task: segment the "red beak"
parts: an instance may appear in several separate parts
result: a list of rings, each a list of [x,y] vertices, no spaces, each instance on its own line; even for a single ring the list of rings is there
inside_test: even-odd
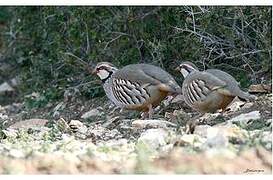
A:
[[[97,73],[96,69],[93,69],[91,72],[92,75],[96,75]]]

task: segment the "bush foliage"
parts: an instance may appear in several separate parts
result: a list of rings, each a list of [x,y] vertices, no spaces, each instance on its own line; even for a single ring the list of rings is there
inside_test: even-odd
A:
[[[157,7],[109,7],[66,7],[0,7],[0,63],[9,65],[13,68],[8,73],[1,69],[0,75],[2,79],[10,78],[16,74],[21,78],[20,89],[21,94],[26,94],[35,91],[44,93],[51,98],[60,98],[66,89],[77,87],[84,96],[91,97],[103,95],[102,90],[95,77],[90,76],[82,64],[82,60],[90,64],[102,61],[108,61],[120,67],[133,63],[148,63],[160,66],[175,76],[180,83],[183,77],[172,70],[183,60],[195,62],[200,69],[209,68],[219,68],[232,74],[245,88],[251,83],[259,83],[265,79],[271,81],[272,25],[272,7],[253,6],[231,7],[211,6],[203,7],[197,6]]]

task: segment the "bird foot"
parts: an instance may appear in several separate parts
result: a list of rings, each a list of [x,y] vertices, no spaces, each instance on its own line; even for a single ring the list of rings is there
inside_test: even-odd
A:
[[[196,120],[192,120],[188,121],[185,127],[185,130],[186,134],[193,134],[195,130],[195,128],[198,124],[198,121],[195,119]]]
[[[194,117],[194,118],[187,122],[186,127],[185,133],[186,132],[188,134],[193,134],[196,126],[198,125],[207,124],[208,124],[213,120],[220,117],[223,117],[222,113],[212,113],[214,114],[208,113],[204,113],[206,114],[201,114]]]

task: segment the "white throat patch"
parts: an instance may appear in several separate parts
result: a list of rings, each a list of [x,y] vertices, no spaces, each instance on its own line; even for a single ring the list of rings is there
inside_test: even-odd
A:
[[[183,68],[182,67],[181,72],[184,78],[186,78],[188,76],[189,72]]]
[[[97,74],[101,80],[106,79],[109,75],[110,73],[108,71],[104,70],[99,70],[99,72]]]

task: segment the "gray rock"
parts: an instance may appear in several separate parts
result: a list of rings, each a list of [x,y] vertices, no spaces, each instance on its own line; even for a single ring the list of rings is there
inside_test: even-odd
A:
[[[261,118],[260,113],[259,111],[253,111],[248,113],[242,114],[233,118],[228,121],[232,122],[236,122],[247,123],[252,120],[256,120]]]
[[[178,95],[172,99],[171,102],[172,103],[176,103],[185,101],[184,100],[184,96],[182,95]]]
[[[207,138],[205,145],[209,147],[216,147],[223,146],[223,147],[227,146],[230,139],[236,140],[239,142],[240,142],[244,141],[247,134],[246,130],[243,129],[234,124],[228,123],[224,124],[222,124],[214,126],[202,125],[196,126],[195,129],[194,134],[200,135],[201,136],[205,138]]]
[[[0,113],[0,120],[7,120],[8,118],[8,116],[6,114]]]
[[[13,157],[17,158],[21,158],[25,157],[24,153],[23,152],[16,149],[11,149],[9,153],[10,156]]]
[[[135,128],[141,129],[150,128],[163,128],[172,127],[176,127],[177,125],[168,121],[162,120],[135,120],[132,122],[132,126]]]
[[[7,128],[6,130],[2,130],[2,132],[3,132],[5,136],[13,138],[17,137],[17,130],[13,129],[11,129]]]
[[[100,116],[104,113],[102,112],[97,109],[93,109],[85,113],[81,116],[81,118],[86,119],[97,116]]]
[[[183,135],[176,140],[176,143],[179,143],[180,145],[187,146],[189,145],[195,147],[199,147],[203,145],[205,143],[206,139],[196,134],[185,134]]]
[[[65,106],[64,102],[60,102],[53,110],[53,115],[52,115],[54,118],[59,117],[60,113],[59,111],[64,109],[66,105]]]
[[[227,136],[225,134],[221,133],[221,131],[217,128],[210,128],[209,130],[208,128],[207,140],[204,145],[210,147],[227,147],[229,140]]]
[[[262,139],[261,140],[264,144],[265,142],[265,147],[270,150],[271,148],[272,150],[272,132],[266,131],[265,130],[262,134]]]
[[[21,158],[25,157],[25,156],[23,152],[16,149],[12,149],[11,151],[10,149],[9,155],[12,157],[19,158]]]
[[[46,119],[27,119],[29,120],[20,121],[15,123],[10,126],[9,127],[9,128],[18,129],[25,129],[34,128],[38,128],[46,126],[46,124],[50,121]]]
[[[72,130],[75,134],[76,132],[75,136],[81,139],[85,139],[86,137],[86,136],[88,129],[83,123],[78,120],[71,120],[69,124],[69,126]]]
[[[80,93],[79,89],[75,88],[68,88],[70,89],[66,89],[63,96],[64,96],[64,101],[66,102],[70,101],[74,101],[77,96],[81,94]]]
[[[213,128],[211,126],[207,125],[199,125],[195,127],[194,134],[200,135],[202,137],[207,137],[208,131],[209,128]]]
[[[0,87],[0,95],[2,93],[14,91],[14,87],[13,89],[7,82],[5,82],[1,84]]]
[[[139,143],[143,143],[149,146],[150,148],[155,150],[156,149],[167,144],[168,132],[162,129],[148,129],[147,131],[143,132],[140,136],[138,140]]]
[[[110,130],[101,126],[102,125],[94,125],[96,126],[91,129],[89,128],[87,133],[90,138],[91,136],[94,142],[99,141],[107,141],[111,139],[117,139],[115,140],[122,138],[122,136],[120,132],[116,129]]]
[[[14,87],[18,86],[19,84],[18,79],[16,78],[14,78],[9,81],[11,81],[11,85]]]
[[[65,119],[61,118],[57,120],[56,123],[57,126],[60,131],[65,132],[70,132],[71,129],[69,125],[66,121]]]

